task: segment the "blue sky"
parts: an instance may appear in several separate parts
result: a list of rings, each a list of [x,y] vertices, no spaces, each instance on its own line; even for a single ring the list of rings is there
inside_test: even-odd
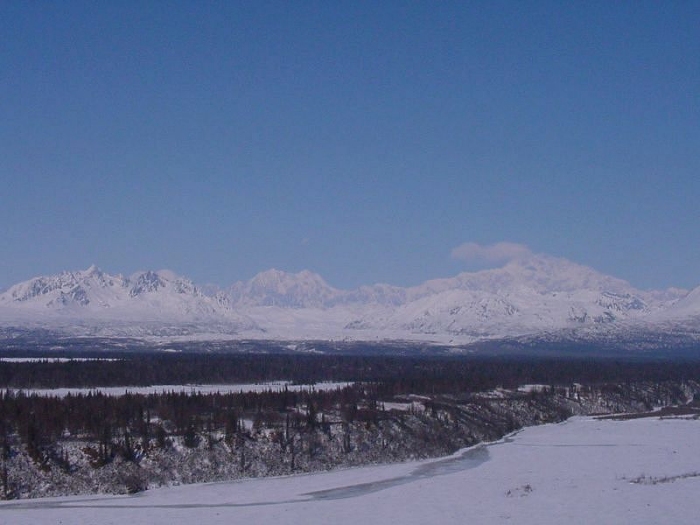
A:
[[[377,282],[410,285],[483,266],[485,259],[455,248],[508,242],[569,259],[625,279],[641,289],[700,285],[698,209],[700,194],[700,2],[307,2],[76,2],[7,2],[0,3],[0,247],[0,289],[33,276],[87,268],[92,263],[113,274],[168,267],[199,282],[226,285],[272,267],[288,271],[311,269],[342,289]]]

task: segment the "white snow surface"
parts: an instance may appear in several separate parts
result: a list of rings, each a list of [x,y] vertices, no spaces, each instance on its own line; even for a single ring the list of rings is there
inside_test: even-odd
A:
[[[281,392],[286,390],[298,392],[307,391],[326,391],[340,389],[350,386],[351,382],[321,382],[314,384],[293,384],[288,381],[274,381],[270,382],[242,384],[208,384],[133,386],[78,388],[32,389],[21,390],[27,394],[48,397],[64,397],[68,395],[73,395],[93,393],[99,393],[110,396],[121,396],[127,394],[144,395],[170,393],[203,394],[216,394],[262,392]]]
[[[182,327],[195,326],[219,326],[226,332],[257,329],[252,321],[229,308],[225,296],[210,297],[201,292],[191,281],[168,270],[140,272],[129,277],[106,274],[93,265],[85,271],[65,272],[55,276],[38,277],[14,286],[0,296],[0,318],[6,321],[2,324],[33,326],[53,326],[93,332],[101,336],[105,327],[119,335],[139,335],[138,327],[149,327],[162,331],[182,332]]]
[[[328,285],[320,276],[307,270],[294,274],[272,269],[220,291],[195,286],[191,281],[168,270],[140,272],[128,277],[110,275],[91,265],[87,270],[37,278],[18,284],[0,295],[0,326],[56,328],[73,335],[151,337],[187,339],[246,338],[294,340],[328,339],[369,341],[386,339],[468,343],[478,339],[551,333],[561,330],[608,331],[616,327],[626,330],[657,325],[666,328],[676,320],[700,330],[700,288],[690,292],[684,290],[640,291],[626,282],[563,259],[538,255],[510,262],[501,268],[460,274],[455,277],[431,280],[417,286],[404,288],[380,284],[345,291]]]
[[[171,525],[202,523],[213,525],[236,523],[375,524],[398,523],[406,525],[420,524],[509,523],[541,525],[567,523],[619,524],[624,523],[660,523],[695,524],[700,513],[700,421],[693,419],[641,419],[625,421],[574,418],[560,424],[531,427],[497,443],[478,446],[443,459],[344,470],[325,473],[155,489],[133,496],[103,496],[51,498],[0,503],[0,522],[16,524],[128,524]]]
[[[103,361],[110,361],[112,362],[121,360],[118,358],[69,358],[54,357],[50,358],[40,357],[18,357],[14,358],[10,357],[0,358],[0,362],[19,363],[46,362],[55,363],[78,362]]]

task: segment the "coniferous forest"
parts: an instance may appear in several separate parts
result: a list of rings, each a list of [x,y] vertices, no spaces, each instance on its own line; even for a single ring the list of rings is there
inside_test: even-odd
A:
[[[561,420],[575,414],[635,412],[679,404],[694,414],[694,398],[700,391],[700,361],[679,361],[511,357],[450,357],[351,355],[110,353],[97,356],[35,357],[31,360],[7,359],[0,361],[0,445],[2,452],[0,495],[5,498],[92,492],[136,492],[152,486],[291,473],[446,454],[481,441],[496,439],[523,426]],[[183,392],[174,385],[222,385],[222,391]],[[224,385],[262,384],[256,391],[224,389]],[[78,387],[86,390],[63,394],[39,390]],[[99,387],[125,387],[122,395],[107,395]],[[138,387],[161,385],[158,393],[139,393]],[[265,388],[266,382],[286,380],[288,387]]]

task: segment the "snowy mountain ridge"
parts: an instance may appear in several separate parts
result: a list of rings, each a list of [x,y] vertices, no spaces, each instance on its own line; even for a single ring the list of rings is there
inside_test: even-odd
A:
[[[0,295],[0,325],[31,326],[92,326],[91,331],[114,336],[126,331],[131,335],[201,334],[284,339],[347,338],[358,340],[401,339],[473,341],[477,339],[550,333],[560,330],[626,331],[682,324],[685,330],[700,328],[700,288],[693,290],[640,291],[622,280],[563,259],[540,255],[512,261],[501,268],[461,273],[454,277],[430,280],[416,286],[403,288],[379,283],[347,291],[332,287],[320,276],[307,270],[295,274],[271,269],[223,290],[201,290],[189,280],[167,270],[138,272],[130,276],[110,275],[93,266],[85,270],[35,278],[15,285]]]
[[[228,298],[222,294],[208,296],[201,292],[191,281],[168,270],[139,272],[127,277],[120,275],[109,275],[93,265],[85,271],[66,272],[53,276],[38,277],[13,286],[0,295],[0,319],[6,320],[4,324],[23,324],[55,326],[74,323],[87,324],[95,323],[120,325],[125,324],[139,325],[156,324],[185,325],[198,324],[227,326],[226,331],[257,328],[252,321],[232,310],[228,305]]]

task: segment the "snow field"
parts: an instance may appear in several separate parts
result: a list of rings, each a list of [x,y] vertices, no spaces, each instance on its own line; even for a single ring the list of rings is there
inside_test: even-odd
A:
[[[461,459],[458,453],[446,459],[350,469],[326,473],[186,486],[152,490],[133,496],[51,498],[0,503],[0,523],[27,524],[178,524],[203,523],[210,525],[237,523],[277,524],[282,523],[329,524],[386,523],[419,524],[510,523],[527,524],[592,523],[603,524],[636,523],[696,523],[700,512],[700,476],[700,421],[693,419],[665,419],[653,418],[619,421],[573,418],[565,423],[528,428],[502,441],[466,453],[479,454],[479,460]],[[644,483],[636,482],[643,475],[658,482]]]
[[[354,384],[349,382],[321,382],[314,384],[293,384],[288,381],[271,381],[273,382],[242,384],[225,384],[201,385],[197,384],[189,385],[156,385],[140,387],[132,386],[83,388],[33,389],[22,390],[25,394],[44,396],[64,397],[69,394],[74,395],[80,394],[85,395],[89,393],[99,393],[111,396],[121,396],[127,394],[138,394],[143,395],[171,393],[169,392],[193,394],[216,394],[262,392],[270,391],[281,392],[286,388],[290,391],[319,391],[341,389]]]

